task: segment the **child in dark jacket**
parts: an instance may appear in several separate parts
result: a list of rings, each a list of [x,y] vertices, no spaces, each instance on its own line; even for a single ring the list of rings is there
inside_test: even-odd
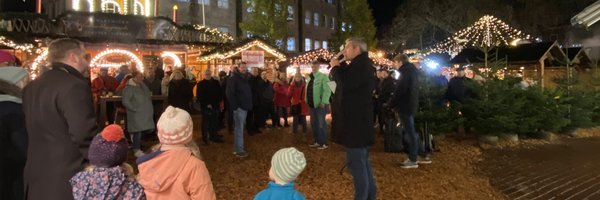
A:
[[[127,160],[128,146],[127,141],[125,140],[122,128],[117,125],[113,124],[106,127],[102,132],[94,138],[89,148],[88,157],[91,165],[71,178],[70,182],[72,187],[73,195],[74,199],[136,199],[134,200],[146,199],[143,187],[136,181],[133,175],[133,168],[125,162]]]
[[[303,153],[292,147],[289,148],[283,148],[276,152],[272,158],[271,165],[269,172],[270,181],[267,188],[256,195],[254,200],[305,200],[304,196],[294,188],[294,181],[297,177],[304,169],[306,165],[306,161]]]

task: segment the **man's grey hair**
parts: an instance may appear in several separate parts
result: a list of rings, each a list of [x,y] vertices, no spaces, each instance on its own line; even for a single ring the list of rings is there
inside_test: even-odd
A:
[[[364,39],[365,38],[359,37],[351,37],[347,39],[346,38],[346,42],[350,42],[354,45],[359,47],[362,53],[363,52],[367,52],[367,44]]]

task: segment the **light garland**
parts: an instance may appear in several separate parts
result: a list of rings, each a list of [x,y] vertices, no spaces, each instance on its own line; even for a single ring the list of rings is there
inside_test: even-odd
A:
[[[394,63],[391,60],[384,58],[382,53],[378,52],[369,52],[368,54],[369,58],[373,61],[375,65],[384,66],[390,66]]]
[[[101,58],[103,58],[108,55],[113,54],[118,54],[125,55],[132,59],[136,64],[136,68],[142,72],[143,72],[144,68],[143,62],[133,53],[129,51],[121,49],[108,49],[106,50],[101,52],[92,59],[89,66],[96,67],[101,65],[97,63]]]
[[[177,67],[181,67],[182,65],[181,59],[174,53],[172,52],[163,52],[161,55],[161,56],[164,60],[165,57],[172,58],[170,59],[174,60],[174,66]]]
[[[509,43],[517,39],[531,40],[531,36],[523,33],[519,30],[512,28],[504,22],[490,15],[485,15],[472,25],[455,33],[450,37],[443,41],[433,46],[429,51],[429,53],[461,52],[462,49],[472,47],[490,47],[504,45],[509,45]]]
[[[318,49],[316,50],[310,51],[292,58],[290,58],[290,63],[295,64],[310,64],[311,62],[316,60],[320,58],[327,60],[331,60],[335,55],[335,54],[325,49]]]
[[[203,31],[211,35],[215,36],[220,37],[229,42],[233,41],[234,39],[232,36],[226,33],[224,33],[215,28],[212,28],[200,25],[194,25],[194,27],[196,30]]]
[[[196,60],[200,61],[217,60],[227,59],[233,56],[254,46],[257,46],[261,48],[267,52],[277,57],[277,61],[285,61],[287,58],[284,54],[280,53],[277,49],[273,48],[266,44],[258,40],[255,40],[241,47],[239,47],[234,50],[229,51],[225,53],[216,53],[209,55],[200,57]]]
[[[0,36],[0,45],[6,46],[14,49],[24,51],[28,53],[33,53],[35,48],[35,46],[31,44],[18,44],[11,40],[3,36]]]
[[[30,75],[32,80],[36,79],[39,73],[39,67],[42,62],[45,62],[48,54],[48,51],[46,50],[45,49],[42,53],[35,58],[31,66]]]

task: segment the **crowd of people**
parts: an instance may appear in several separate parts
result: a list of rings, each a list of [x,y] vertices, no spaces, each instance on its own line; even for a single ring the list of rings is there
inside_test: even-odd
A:
[[[410,63],[406,55],[395,56],[392,67],[402,75],[396,81],[386,69],[376,70],[369,58],[365,41],[360,38],[348,38],[344,50],[328,63],[331,68],[329,75],[320,71],[321,62],[311,62],[311,73],[303,75],[299,70],[291,77],[274,69],[274,79],[269,79],[267,71],[256,68],[249,69],[244,61],[231,67],[230,73],[207,70],[203,71],[203,80],[198,82],[184,69],[164,70],[160,67],[145,69],[144,73],[124,65],[114,75],[104,68],[100,69],[97,77],[91,81],[83,75],[90,71],[82,42],[72,39],[57,39],[50,44],[48,58],[52,63],[48,70],[29,84],[27,71],[17,67],[0,67],[0,114],[2,137],[2,159],[0,197],[11,199],[216,199],[209,173],[193,138],[193,122],[190,114],[198,110],[202,116],[202,141],[204,145],[225,142],[218,130],[227,127],[233,135],[233,154],[241,159],[249,155],[244,143],[245,130],[249,135],[259,134],[266,129],[291,127],[295,145],[300,141],[309,146],[321,150],[329,149],[329,140],[344,147],[346,155],[346,166],[353,178],[356,199],[376,199],[377,188],[369,158],[369,149],[375,142],[375,122],[383,133],[389,110],[398,115],[407,139],[408,159],[402,163],[402,168],[416,168],[421,164],[432,163],[429,149],[424,147],[415,128],[414,118],[419,106],[419,69]],[[303,195],[294,189],[294,181],[307,165],[303,153],[292,147],[279,150],[273,155],[268,175],[271,181],[266,190],[257,194],[255,199],[304,199]],[[459,70],[459,75],[451,80],[438,78],[439,85],[447,86],[447,100],[460,102],[466,93],[464,73]],[[97,106],[99,97],[121,95],[122,101],[107,105],[109,125],[99,132],[97,121]],[[157,135],[159,144],[144,151],[142,144],[142,135]],[[129,149],[133,150],[140,175],[133,174],[133,168],[126,162]],[[163,112],[159,103],[151,101],[153,95],[166,95],[169,106]],[[126,113],[124,126],[119,126],[116,117],[120,113]],[[331,135],[328,134],[326,115],[331,110]],[[308,132],[312,132],[312,140],[308,142]],[[306,117],[310,115],[310,127]]]

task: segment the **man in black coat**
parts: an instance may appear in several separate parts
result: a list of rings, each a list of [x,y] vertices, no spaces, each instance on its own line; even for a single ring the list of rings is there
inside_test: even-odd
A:
[[[464,103],[466,99],[469,95],[469,91],[466,84],[469,80],[465,76],[464,68],[461,67],[457,69],[457,75],[454,77],[450,79],[447,90],[445,94],[446,99],[451,103],[451,105],[457,102],[462,104],[463,103]]]
[[[368,147],[374,145],[373,110],[373,100],[372,95],[375,88],[375,83],[373,76],[375,70],[372,62],[368,57],[367,46],[362,38],[350,38],[346,40],[345,48],[342,52],[344,56],[343,60],[350,61],[350,65],[340,61],[336,58],[331,60],[330,64],[332,67],[331,72],[333,79],[336,83],[334,102],[333,106],[336,113],[332,119],[332,133],[338,138],[333,141],[345,146],[346,154],[346,164],[353,178],[356,200],[376,199],[376,186],[368,154]]]
[[[380,70],[380,71],[382,79],[379,85],[377,93],[377,103],[380,108],[378,113],[379,123],[379,128],[381,133],[383,133],[385,124],[388,114],[388,110],[383,108],[383,104],[387,103],[391,97],[393,92],[395,88],[395,84],[394,80],[390,75],[389,70],[385,69]]]
[[[54,41],[49,45],[48,54],[52,69],[33,81],[25,88],[23,98],[23,109],[25,114],[27,130],[29,135],[29,145],[26,165],[24,173],[26,195],[27,199],[73,199],[71,186],[69,180],[73,175],[82,170],[87,161],[88,151],[91,140],[97,134],[96,117],[93,109],[91,89],[86,78],[82,74],[89,70],[85,55],[85,49],[80,41],[72,39],[59,39]]]
[[[417,68],[411,63],[406,55],[401,54],[396,56],[393,60],[394,62],[394,67],[398,69],[400,73],[400,76],[393,96],[386,105],[386,107],[394,109],[399,115],[403,126],[403,131],[405,132],[408,145],[408,150],[409,158],[402,164],[402,168],[418,168],[418,163],[427,164],[432,162],[426,157],[422,160],[417,160],[418,155],[422,149],[419,137],[415,129],[414,116],[417,113],[419,101],[418,80],[419,72]]]
[[[253,134],[261,133],[258,128],[257,126],[257,122],[259,119],[260,102],[261,91],[259,91],[259,82],[261,81],[260,72],[259,68],[255,67],[251,68],[251,73],[249,77],[249,81],[251,89],[252,95],[253,109],[249,111],[248,112],[246,120],[246,127],[250,135],[255,135]]]
[[[223,142],[222,138],[218,135],[218,118],[220,114],[220,103],[223,98],[222,90],[219,82],[212,78],[212,71],[208,69],[204,71],[204,79],[197,84],[196,91],[197,100],[201,107],[202,117],[202,125],[203,141],[206,146],[208,144],[209,140],[214,142],[221,143]]]
[[[248,74],[246,64],[242,62],[239,67],[235,67],[231,76],[228,81],[226,91],[226,95],[229,102],[230,108],[233,112],[234,124],[234,152],[237,157],[247,157],[248,155],[244,149],[244,144],[243,133],[245,125],[247,113],[253,108],[252,95],[250,86],[248,78]]]

